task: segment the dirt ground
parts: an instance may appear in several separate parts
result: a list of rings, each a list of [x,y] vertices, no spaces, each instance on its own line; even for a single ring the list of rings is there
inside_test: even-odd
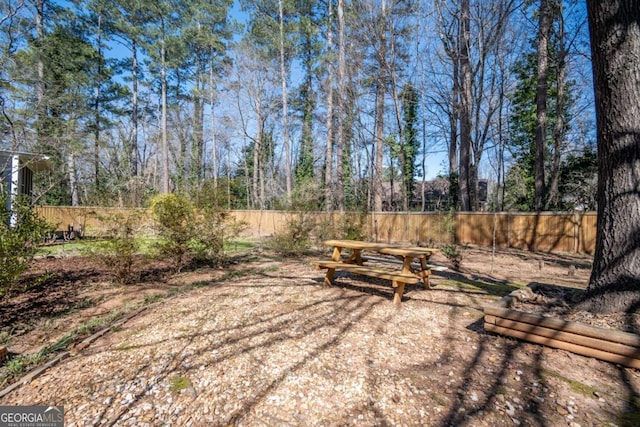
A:
[[[22,284],[40,282],[23,293],[10,295],[0,301],[0,347],[6,345],[10,353],[0,371],[0,405],[64,405],[66,425],[195,425],[306,426],[381,425],[436,426],[462,425],[607,426],[640,425],[640,374],[635,370],[569,353],[490,334],[483,331],[482,308],[521,286],[535,283],[584,288],[589,276],[591,260],[585,256],[540,254],[465,248],[460,272],[450,270],[432,275],[433,289],[408,286],[401,307],[393,306],[390,284],[337,272],[334,287],[322,286],[323,272],[312,267],[311,260],[326,253],[299,260],[283,259],[257,249],[232,257],[231,264],[219,269],[199,269],[173,274],[166,265],[158,262],[141,266],[141,281],[132,285],[115,285],[109,272],[91,258],[62,256],[39,259]],[[2,395],[2,391],[32,370],[66,350],[70,355],[34,379]],[[142,306],[141,312],[84,347],[77,343]],[[601,326],[629,329],[613,320],[600,318]],[[437,254],[431,262],[450,267],[448,260]]]

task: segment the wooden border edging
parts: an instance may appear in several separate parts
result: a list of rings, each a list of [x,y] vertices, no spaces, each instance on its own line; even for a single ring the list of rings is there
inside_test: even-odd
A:
[[[70,352],[65,351],[43,365],[31,371],[26,375],[19,380],[8,386],[0,391],[0,398],[1,398],[10,393],[21,386],[30,382],[39,376],[51,367],[55,365],[62,360],[70,356]]]
[[[508,336],[533,343],[568,351],[585,356],[595,358],[633,368],[640,369],[640,336],[636,334],[622,331],[589,326],[584,324],[541,315],[522,312],[508,308],[519,291],[515,291],[511,294],[506,296],[499,301],[484,308],[484,327],[486,331]]]
[[[91,343],[104,335],[115,327],[119,327],[149,307],[150,306],[143,306],[127,314],[109,326],[91,335],[78,344],[74,346],[71,351],[64,351],[51,360],[29,372],[17,381],[11,384],[0,391],[0,398],[1,398],[7,395],[24,384],[28,384],[47,370],[55,365],[62,360],[70,356],[74,355],[79,351],[88,347]]]

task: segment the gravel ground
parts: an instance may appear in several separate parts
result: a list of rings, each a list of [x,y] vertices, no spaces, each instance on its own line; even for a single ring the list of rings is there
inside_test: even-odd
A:
[[[66,426],[113,425],[152,426],[161,425],[184,426],[441,426],[458,425],[481,426],[590,426],[633,425],[638,419],[639,372],[592,359],[485,333],[482,328],[482,306],[499,298],[506,290],[492,291],[490,286],[473,286],[477,271],[469,253],[467,275],[434,275],[434,288],[408,287],[401,307],[393,306],[391,287],[384,283],[337,273],[337,286],[322,287],[323,272],[315,269],[307,262],[268,261],[252,265],[253,274],[222,282],[208,281],[201,273],[197,280],[202,286],[185,294],[159,301],[120,327],[47,370],[42,375],[0,399],[0,405],[64,405]],[[504,257],[508,268],[517,259]]]

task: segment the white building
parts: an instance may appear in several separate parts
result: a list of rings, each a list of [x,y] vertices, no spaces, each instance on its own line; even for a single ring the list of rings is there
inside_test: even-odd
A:
[[[51,162],[47,156],[23,152],[14,151],[0,150],[0,181],[2,185],[1,191],[5,199],[5,205],[8,210],[11,210],[13,204],[17,197],[21,195],[26,195],[31,196],[33,187],[33,172],[50,171],[52,168]]]

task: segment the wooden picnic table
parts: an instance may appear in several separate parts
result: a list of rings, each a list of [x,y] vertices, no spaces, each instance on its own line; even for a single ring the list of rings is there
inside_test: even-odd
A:
[[[438,249],[418,247],[407,247],[391,244],[350,240],[327,240],[323,244],[334,247],[331,260],[322,260],[314,262],[318,267],[328,269],[324,281],[325,285],[332,285],[335,270],[342,270],[361,275],[390,280],[394,289],[394,303],[399,304],[402,299],[403,292],[406,284],[422,282],[426,288],[429,288],[429,277],[431,270],[428,261],[430,257]],[[381,267],[365,264],[370,261],[392,264],[390,266]],[[389,255],[394,258],[383,258],[371,256],[371,252],[375,255]],[[347,257],[343,252],[344,248],[351,251]]]

